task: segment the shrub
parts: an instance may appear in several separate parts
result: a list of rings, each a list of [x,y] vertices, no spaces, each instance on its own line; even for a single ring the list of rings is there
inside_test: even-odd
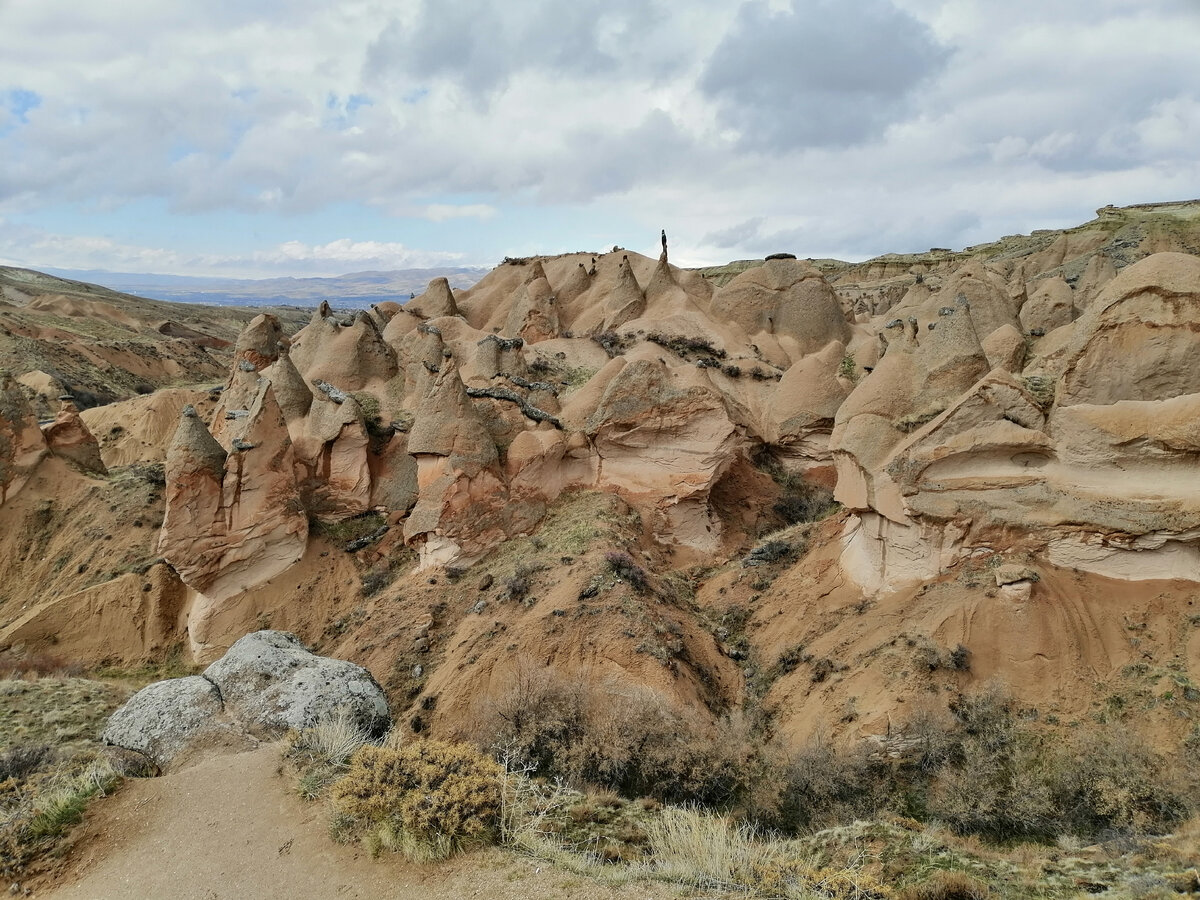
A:
[[[368,742],[370,736],[359,727],[351,713],[343,708],[336,716],[326,719],[311,727],[298,732],[292,737],[288,751],[289,755],[305,754],[322,761],[339,766],[346,764],[351,756],[362,746]]]
[[[743,566],[753,566],[773,563],[792,555],[795,549],[791,543],[779,540],[770,540],[756,547],[743,559]]]
[[[715,347],[709,339],[677,335],[666,335],[659,333],[652,333],[647,336],[647,340],[665,348],[685,359],[689,359],[692,355],[697,355],[706,360],[711,360],[703,367],[716,367],[721,366],[719,360],[726,358],[726,351]]]
[[[503,585],[508,598],[515,601],[520,601],[527,596],[532,587],[532,576],[538,571],[537,567],[523,564],[517,566],[512,575],[503,581]]]
[[[1154,752],[1128,731],[1078,734],[1055,759],[1054,786],[1058,807],[1076,833],[1091,834],[1113,831],[1125,833],[1142,833],[1171,826],[1187,818],[1186,787],[1175,778],[1167,759]]]
[[[630,585],[639,593],[646,593],[649,588],[649,584],[646,572],[633,559],[626,551],[611,551],[606,553],[605,560],[610,571]]]
[[[648,838],[656,860],[656,868],[662,875],[682,882],[713,887],[732,887],[753,880],[753,873],[766,867],[771,859],[771,848],[759,839],[753,828],[744,822],[732,824],[723,819],[693,808],[671,807],[647,823]]]
[[[347,774],[334,785],[332,794],[336,810],[363,831],[369,847],[399,850],[414,861],[440,859],[467,848],[493,842],[500,819],[502,768],[470,746],[436,741],[422,741],[397,749],[364,744],[351,759]]]
[[[1058,828],[1056,820],[1059,811],[1052,791],[1046,760],[1034,735],[1014,732],[1006,742],[1001,744],[978,737],[969,737],[963,743],[959,763],[942,769],[930,799],[930,812],[961,833],[975,833],[997,840],[1009,840],[1022,837],[1051,837]]]
[[[36,771],[52,760],[54,755],[53,749],[49,745],[41,744],[37,745],[22,745],[13,747],[0,753],[0,784],[12,778],[19,780]]]
[[[785,491],[773,507],[774,511],[788,525],[817,521],[837,509],[838,504],[834,501],[832,492],[826,487],[801,481],[785,487]]]
[[[777,796],[773,809],[768,806],[759,812],[761,819],[778,829],[790,833],[797,833],[838,824],[874,814],[884,803],[887,792],[882,768],[877,769],[864,752],[840,752],[826,742],[814,740],[793,754],[776,777]]]
[[[0,654],[0,677],[15,678],[30,675],[44,676],[49,675],[79,675],[83,670],[83,666],[76,662],[71,662],[60,656],[49,652],[24,650],[22,651],[10,650]]]
[[[603,348],[611,359],[622,354],[629,346],[631,342],[630,337],[611,331],[606,331],[592,336],[592,340]]]
[[[728,725],[708,730],[652,689],[613,684],[594,685],[579,679],[568,679],[548,669],[531,672],[521,670],[513,687],[496,702],[480,728],[480,738],[515,766],[528,770],[533,775],[561,779],[580,788],[589,784],[615,790],[627,796],[647,796],[674,802],[725,803],[745,793],[755,774],[754,748]]]

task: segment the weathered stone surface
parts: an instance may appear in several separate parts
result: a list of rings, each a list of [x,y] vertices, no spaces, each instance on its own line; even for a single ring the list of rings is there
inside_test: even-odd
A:
[[[111,716],[101,736],[106,743],[141,752],[163,769],[192,742],[230,732],[230,726],[221,719],[223,708],[220,692],[212,682],[200,675],[156,682],[140,690]]]
[[[360,390],[370,382],[390,379],[398,371],[395,351],[385,340],[377,322],[367,312],[358,312],[348,325],[334,315],[326,302],[314,312],[312,320],[292,338],[290,356],[296,368],[308,383],[323,381],[336,385],[346,391]]]
[[[559,323],[554,294],[541,263],[537,262],[532,266],[525,282],[518,291],[510,309],[505,335],[520,337],[527,343],[533,343],[558,337]]]
[[[646,310],[646,297],[639,284],[626,256],[621,262],[615,284],[604,300],[603,329],[611,331],[643,315]]]
[[[391,719],[385,695],[370,673],[355,664],[312,654],[291,633],[264,630],[244,636],[202,675],[158,681],[140,690],[112,715],[103,732],[104,743],[144,754],[163,770],[187,756],[190,751],[213,744],[240,749],[254,747],[259,739],[276,739],[289,729],[303,729],[344,714],[367,735],[378,738],[390,727]]]
[[[1197,334],[1200,329],[1200,258],[1182,253],[1157,253],[1127,268],[1104,288],[1077,323],[1058,390],[1059,405],[1079,403],[1108,404],[1123,400],[1163,400],[1179,395],[1200,392],[1200,366],[1196,365]]]
[[[430,281],[425,292],[410,302],[412,307],[420,313],[424,318],[431,319],[446,316],[456,316],[460,314],[453,292],[446,277],[438,277]]]
[[[32,409],[20,387],[7,372],[0,370],[0,505],[13,496],[22,488],[37,465],[49,452]]]
[[[61,400],[61,407],[54,421],[41,429],[48,447],[53,455],[69,460],[85,471],[93,474],[102,475],[108,472],[101,458],[99,443],[80,416],[79,411],[72,399],[64,396]]]
[[[240,333],[235,346],[235,363],[245,361],[252,365],[255,371],[260,371],[275,362],[286,348],[288,343],[278,319],[271,314],[262,314],[252,319]]]
[[[736,323],[748,336],[764,333],[789,337],[797,341],[801,355],[818,351],[834,340],[846,344],[850,341],[849,323],[834,290],[819,272],[808,263],[791,259],[775,259],[741,274],[712,297],[711,312],[715,319]]]
[[[1037,288],[1022,307],[1020,313],[1020,320],[1023,330],[1027,332],[1038,329],[1045,333],[1073,321],[1076,315],[1073,290],[1060,275],[1037,282]]]
[[[316,655],[305,648],[293,634],[276,631],[260,631],[245,636],[233,644],[224,656],[207,668],[203,676],[219,689],[227,714],[252,734],[270,736],[288,729],[302,729],[345,712],[353,723],[370,736],[380,736],[390,727],[390,715],[385,695],[375,679],[362,667],[349,662]]]

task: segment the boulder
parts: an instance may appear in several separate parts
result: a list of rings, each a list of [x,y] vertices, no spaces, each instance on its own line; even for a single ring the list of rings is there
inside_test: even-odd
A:
[[[204,677],[218,688],[227,714],[251,734],[262,736],[275,736],[288,729],[303,729],[346,712],[357,727],[373,738],[382,735],[390,727],[390,715],[387,701],[382,689],[367,670],[350,662],[319,656],[306,649],[294,634],[276,631],[260,631],[245,636],[233,644],[224,656],[205,669]]]
[[[163,770],[210,746],[250,750],[263,739],[276,739],[290,729],[304,729],[344,714],[369,737],[379,737],[389,729],[392,720],[384,692],[367,670],[350,662],[318,656],[307,650],[293,634],[275,631],[260,631],[243,637],[201,675],[158,681],[137,692],[111,716],[101,737],[106,744],[142,754]]]
[[[188,746],[204,738],[230,733],[230,726],[221,720],[223,706],[220,692],[212,682],[201,676],[190,676],[152,683],[135,694],[111,716],[102,734],[105,743],[143,753],[161,768],[165,768]]]

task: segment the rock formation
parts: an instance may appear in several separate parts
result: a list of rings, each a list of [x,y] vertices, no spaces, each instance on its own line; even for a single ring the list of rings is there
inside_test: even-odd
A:
[[[54,421],[41,429],[51,454],[69,460],[87,472],[98,475],[106,474],[107,470],[102,460],[98,442],[81,417],[73,399],[68,394],[60,397],[61,407]]]
[[[8,372],[0,370],[0,506],[16,494],[23,486],[37,465],[48,452],[44,436],[38,426],[37,420],[29,403],[18,385]]]
[[[257,741],[277,739],[290,729],[299,730],[342,716],[368,736],[380,737],[392,723],[386,699],[376,680],[363,667],[310,653],[293,634],[262,630],[242,637],[201,675],[158,681],[139,691],[111,716],[102,736],[106,743],[143,753],[164,770],[199,745],[226,744],[253,746]]]
[[[694,566],[721,571],[696,577],[716,622],[733,602],[748,609],[757,658],[770,662],[795,645],[849,667],[900,652],[897,634],[919,631],[946,646],[970,642],[975,667],[959,681],[1011,674],[1064,692],[1070,666],[1104,675],[1132,661],[1122,627],[1093,620],[1083,586],[1102,585],[1112,603],[1142,603],[1141,590],[1178,606],[1200,581],[1200,370],[1195,365],[1200,318],[1200,262],[1173,228],[1127,225],[1115,212],[1082,229],[853,264],[779,257],[697,272],[628,251],[507,260],[469,290],[435,280],[421,297],[352,316],[322,306],[295,335],[268,314],[252,319],[237,340],[224,386],[130,403],[128,415],[64,412],[42,434],[21,389],[5,379],[0,397],[0,483],[8,532],[59,515],[40,506],[48,478],[102,471],[83,419],[93,425],[111,469],[150,462],[167,420],[188,400],[165,458],[165,507],[151,592],[172,581],[154,643],[184,625],[194,655],[209,660],[263,617],[371,661],[407,703],[449,701],[447,716],[469,716],[470,695],[438,659],[463,669],[485,659],[478,682],[493,694],[511,677],[502,648],[655,685],[700,709],[734,701],[738,650],[656,604],[677,589],[654,583],[644,594],[597,596]],[[845,669],[803,675],[772,702],[807,728],[832,700],[897,693],[902,687]],[[67,621],[62,578],[49,600],[0,620],[0,633],[39,639]],[[772,550],[759,538],[793,522],[796,502],[831,490],[843,508],[836,519],[793,526]],[[193,682],[160,689],[224,735],[209,687]],[[34,551],[2,536],[25,567],[88,566],[59,546]],[[520,595],[525,561],[556,568],[540,593]],[[887,729],[883,700],[852,727]],[[488,568],[466,604],[462,576],[474,565]],[[1037,634],[1019,653],[997,635]],[[893,622],[892,645],[870,629]],[[134,587],[136,564],[114,559]],[[406,630],[425,627],[409,654]],[[567,523],[556,517],[572,509],[590,510]],[[837,620],[815,637],[804,628]],[[100,603],[96,591],[71,603]]]

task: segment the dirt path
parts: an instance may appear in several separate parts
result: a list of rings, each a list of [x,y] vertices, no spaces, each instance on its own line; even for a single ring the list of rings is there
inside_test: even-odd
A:
[[[583,900],[619,898],[663,898],[678,896],[662,885],[634,884],[611,888],[500,850],[475,853],[440,865],[416,866],[393,857],[374,859],[361,849],[336,845],[328,837],[324,809],[318,804],[306,804],[286,790],[286,782],[278,774],[280,749],[269,747],[254,752],[213,757],[183,771],[160,778],[128,782],[113,798],[92,804],[70,864],[56,886],[42,888],[35,896],[57,900],[141,900],[154,897],[175,900],[285,900],[375,900],[379,898],[577,898]]]

